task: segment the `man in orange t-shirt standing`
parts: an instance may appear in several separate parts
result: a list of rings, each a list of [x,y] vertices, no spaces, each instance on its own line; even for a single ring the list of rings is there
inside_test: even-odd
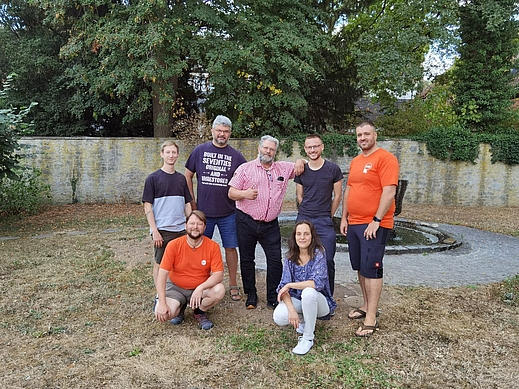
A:
[[[204,232],[206,225],[206,218],[203,212],[195,210],[186,218],[186,235],[176,239],[168,244],[164,253],[157,278],[156,285],[158,300],[155,310],[156,320],[163,322],[170,320],[172,324],[181,324],[184,319],[184,313],[188,303],[193,310],[194,316],[202,329],[207,330],[213,327],[213,323],[208,319],[206,312],[220,302],[225,294],[225,288],[222,282],[224,269],[220,247],[217,243],[204,236]]]
[[[356,336],[365,337],[372,335],[378,328],[377,315],[378,304],[383,286],[383,266],[382,262],[387,241],[394,223],[395,195],[398,183],[399,169],[398,161],[394,155],[387,151],[378,147],[376,143],[377,135],[375,127],[372,122],[363,122],[356,128],[357,142],[361,149],[361,154],[352,160],[346,188],[344,194],[340,232],[348,237],[349,254],[352,268],[358,272],[359,283],[361,287],[364,301],[362,306],[349,312],[348,317],[352,319],[364,319],[363,323],[356,332]]]

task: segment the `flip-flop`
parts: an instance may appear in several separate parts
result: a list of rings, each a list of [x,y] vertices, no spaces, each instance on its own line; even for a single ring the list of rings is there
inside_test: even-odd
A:
[[[358,309],[353,310],[353,314],[359,314],[354,316],[348,314],[348,318],[351,319],[359,319],[364,318],[366,317],[366,313],[365,311],[360,309],[361,308],[356,308]]]
[[[366,316],[366,312],[363,310],[358,308],[354,310],[353,311],[354,315],[356,313],[359,315],[353,316],[352,317],[349,313],[348,315],[348,318],[353,320],[365,318]],[[376,312],[376,317],[380,316],[379,315],[379,311]]]
[[[355,334],[355,336],[360,337],[369,337],[374,334],[373,333],[379,329],[379,326],[378,321],[375,321],[375,323],[373,326],[362,324],[359,328]],[[364,331],[371,331],[363,334],[359,333]]]
[[[240,288],[237,286],[230,286],[229,289],[229,294],[231,298],[232,301],[241,301],[242,299],[241,293],[240,292]],[[235,290],[239,292],[234,294],[233,295],[232,291]]]

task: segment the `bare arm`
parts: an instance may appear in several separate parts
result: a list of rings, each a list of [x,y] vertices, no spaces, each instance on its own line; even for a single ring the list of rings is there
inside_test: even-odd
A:
[[[385,216],[392,204],[396,193],[396,185],[384,186],[383,190],[378,208],[375,216],[381,219]]]
[[[300,206],[301,205],[303,198],[304,189],[302,185],[298,183],[296,183],[296,196],[297,202]]]
[[[258,194],[258,190],[251,187],[247,189],[243,190],[240,190],[234,187],[230,186],[229,189],[228,193],[228,197],[232,200],[237,201],[246,199],[250,200],[254,200],[256,199]]]
[[[144,209],[147,220],[151,230],[153,242],[155,247],[162,247],[163,241],[163,239],[157,228],[152,207],[152,204],[148,202],[144,202]]]
[[[375,215],[377,218],[381,219],[385,216],[392,204],[396,191],[396,185],[391,185],[383,187],[383,191],[380,199],[379,206]],[[371,239],[376,237],[376,233],[380,226],[380,222],[373,221],[368,224],[368,226],[364,232],[365,239]]]
[[[159,268],[159,270],[156,281],[156,289],[158,297],[158,303],[156,309],[155,315],[157,320],[162,322],[168,320],[170,316],[170,310],[168,305],[166,302],[166,283],[169,272],[165,269]]]
[[[184,173],[187,183],[187,185],[193,200],[191,202],[191,209],[197,210],[196,201],[196,200],[194,192],[194,188],[193,184],[194,174],[193,172],[186,168],[185,171],[185,175]],[[191,211],[188,213],[185,215],[189,215]]]
[[[195,203],[194,200],[191,202],[189,202],[185,204],[184,212],[187,218],[190,215],[193,209],[192,204],[194,201],[195,208],[196,210],[196,201]]]
[[[338,181],[338,182],[334,183],[333,190],[333,195],[331,215],[334,216],[338,208],[342,198],[342,180]]]
[[[294,169],[295,175],[301,175],[304,171],[305,164],[308,162],[304,159],[297,159],[294,165]]]
[[[348,209],[347,204],[350,187],[347,185],[343,195],[341,223],[340,224],[340,230],[341,234],[346,236],[347,232],[348,222],[347,218],[348,216]]]

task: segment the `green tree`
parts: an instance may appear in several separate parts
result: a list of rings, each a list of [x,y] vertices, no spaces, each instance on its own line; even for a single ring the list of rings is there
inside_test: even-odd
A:
[[[4,79],[9,73],[16,72],[17,77],[11,81],[13,87],[9,94],[10,103],[14,106],[21,106],[30,100],[39,102],[38,106],[31,110],[29,117],[34,123],[34,130],[36,134],[47,135],[73,135],[84,130],[85,125],[69,114],[68,100],[72,94],[66,87],[62,79],[64,70],[66,65],[59,59],[59,51],[61,46],[66,43],[66,32],[51,30],[41,25],[45,14],[39,9],[30,5],[25,1],[2,1],[0,9],[0,78]]]
[[[237,135],[254,135],[267,131],[281,136],[295,132],[339,130],[354,113],[354,102],[363,94],[375,95],[389,107],[396,96],[413,88],[421,77],[424,54],[432,41],[447,41],[455,31],[444,27],[453,23],[452,18],[457,3],[453,0],[350,0],[327,2],[319,0],[238,0],[231,2],[220,0],[148,1],[130,0],[110,1],[88,0],[31,0],[10,2],[33,6],[40,29],[13,29],[28,35],[27,42],[36,47],[38,36],[52,37],[52,31],[62,40],[52,45],[48,60],[40,62],[60,64],[51,84],[38,83],[53,86],[40,96],[48,116],[55,110],[55,122],[72,114],[86,135],[122,135],[132,126],[146,127],[153,121],[155,136],[169,136],[175,120],[197,109],[197,103],[203,96],[209,115],[223,113],[235,120]],[[209,80],[209,85],[196,92],[192,86],[193,73]],[[14,15],[21,15],[21,6],[9,8]],[[37,59],[45,59],[45,53],[35,50]],[[44,94],[61,96],[62,101]],[[25,83],[30,84],[30,77],[24,77]],[[55,56],[59,45],[60,57]]]
[[[178,88],[181,77],[187,75],[190,64],[190,48],[196,39],[201,39],[200,31],[204,26],[205,11],[211,7],[205,2],[193,0],[181,1],[109,1],[101,2],[93,0],[61,1],[34,0],[34,3],[45,9],[48,23],[62,27],[69,25],[71,33],[68,42],[61,49],[61,56],[73,63],[65,73],[71,87],[75,90],[73,111],[79,116],[87,110],[91,110],[94,118],[121,116],[123,124],[136,120],[152,110],[153,114],[154,137],[171,136],[171,126],[175,113],[183,112],[179,102]]]
[[[13,179],[17,178],[15,171],[18,167],[21,156],[18,141],[22,136],[30,134],[30,125],[24,122],[24,118],[29,112],[34,103],[27,107],[18,109],[11,106],[7,101],[8,92],[10,92],[13,75],[8,75],[0,91],[0,180],[7,177]]]
[[[423,64],[425,56],[434,41],[439,47],[449,48],[456,40],[455,30],[451,27],[456,24],[457,12],[456,2],[452,0],[390,0],[372,2],[367,9],[351,17],[340,34],[359,36],[352,43],[350,50],[358,69],[358,87],[374,96],[387,108],[393,107],[397,97],[415,89],[423,79]]]
[[[460,57],[453,70],[455,81],[453,90],[455,95],[454,108],[461,121],[473,130],[494,132],[507,123],[513,115],[511,108],[511,101],[516,91],[516,87],[512,81],[514,76],[512,70],[515,66],[515,59],[518,52],[517,37],[518,25],[516,0],[473,0],[460,2],[460,32],[462,43],[459,48]]]
[[[209,73],[212,90],[208,97],[207,109],[212,113],[224,112],[234,120],[237,134],[252,136],[267,132],[272,134],[285,135],[301,128],[301,124],[306,118],[308,106],[307,97],[310,92],[309,83],[322,77],[321,72],[323,61],[320,50],[328,44],[326,37],[321,34],[315,19],[314,10],[307,1],[293,0],[273,0],[249,1],[235,1],[230,5],[219,10],[219,16],[222,22],[220,26],[215,26],[206,36],[205,54],[201,53]]]

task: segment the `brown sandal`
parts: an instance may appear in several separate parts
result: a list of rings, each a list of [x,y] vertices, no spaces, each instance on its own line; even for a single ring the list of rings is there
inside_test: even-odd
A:
[[[366,317],[366,312],[363,310],[359,308],[353,310],[348,314],[348,318],[354,320],[364,318]],[[379,315],[379,311],[376,312],[376,317],[380,316]],[[350,315],[353,314],[354,316]]]
[[[362,324],[359,328],[355,334],[358,337],[369,337],[374,334],[373,333],[379,329],[379,325],[377,320],[373,326]],[[362,334],[363,331],[371,331],[363,334]]]
[[[229,289],[229,293],[232,301],[241,301],[242,299],[241,293],[240,292],[240,288],[237,286],[230,286]],[[234,293],[233,295],[232,291],[237,291],[237,293]]]

